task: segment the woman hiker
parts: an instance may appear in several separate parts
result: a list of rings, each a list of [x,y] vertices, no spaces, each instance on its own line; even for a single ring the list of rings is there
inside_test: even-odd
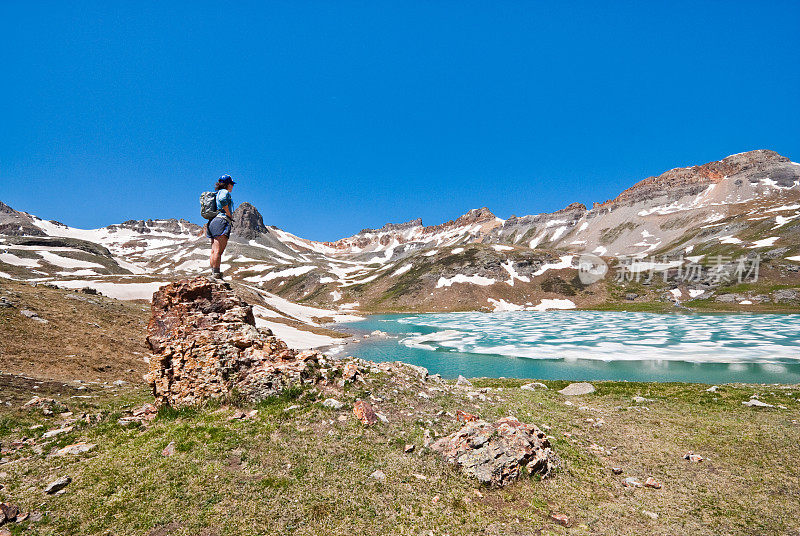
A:
[[[222,279],[222,274],[220,269],[221,261],[221,257],[227,245],[231,232],[233,222],[232,209],[232,199],[230,194],[235,183],[232,179],[230,175],[223,175],[218,180],[215,187],[216,193],[216,202],[218,214],[206,224],[206,236],[212,240],[210,263],[212,271],[212,275],[216,278]]]

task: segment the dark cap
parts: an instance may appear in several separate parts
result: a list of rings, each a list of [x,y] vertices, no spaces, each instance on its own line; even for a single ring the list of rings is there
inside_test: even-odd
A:
[[[232,185],[237,184],[233,180],[231,176],[226,174],[219,177],[218,182],[225,185],[230,184]]]

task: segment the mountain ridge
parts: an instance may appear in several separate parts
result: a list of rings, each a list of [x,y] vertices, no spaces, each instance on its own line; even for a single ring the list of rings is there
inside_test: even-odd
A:
[[[672,268],[694,262],[709,264],[715,259],[762,259],[771,283],[794,286],[800,256],[800,165],[772,151],[758,150],[730,156],[715,162],[673,169],[637,182],[613,199],[588,207],[577,202],[553,212],[500,219],[486,207],[473,209],[455,219],[426,227],[419,218],[403,223],[391,223],[331,242],[312,241],[264,223],[263,216],[254,205],[244,202],[234,211],[234,228],[225,258],[225,271],[243,284],[296,301],[341,308],[342,304],[374,310],[458,310],[488,308],[532,308],[551,304],[593,307],[610,298],[614,285],[606,275],[604,287],[579,284],[576,279],[580,258],[587,255],[600,256],[615,271],[620,258],[655,259]],[[132,220],[93,230],[76,229],[0,205],[0,275],[29,280],[55,281],[75,286],[90,278],[135,277],[162,281],[207,270],[208,244],[199,225],[183,220]],[[631,293],[659,301],[711,295],[719,286],[675,281],[662,290]],[[27,245],[19,240],[34,235],[43,238],[42,246]],[[102,256],[86,244],[97,244],[110,254]],[[747,296],[736,302],[752,302]]]

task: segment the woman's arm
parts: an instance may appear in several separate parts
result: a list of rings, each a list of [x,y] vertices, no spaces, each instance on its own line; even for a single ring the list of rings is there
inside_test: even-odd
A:
[[[230,208],[230,206],[226,205],[224,208],[224,209],[231,221],[233,220],[232,214]]]

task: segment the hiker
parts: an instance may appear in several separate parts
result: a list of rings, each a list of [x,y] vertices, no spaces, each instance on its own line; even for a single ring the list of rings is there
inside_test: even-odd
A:
[[[227,245],[231,232],[233,222],[232,209],[232,199],[230,194],[235,183],[230,175],[224,175],[220,177],[215,186],[216,198],[216,215],[205,225],[206,236],[212,240],[210,263],[212,271],[212,275],[216,278],[222,279],[222,273],[220,269],[221,261],[221,257]]]

